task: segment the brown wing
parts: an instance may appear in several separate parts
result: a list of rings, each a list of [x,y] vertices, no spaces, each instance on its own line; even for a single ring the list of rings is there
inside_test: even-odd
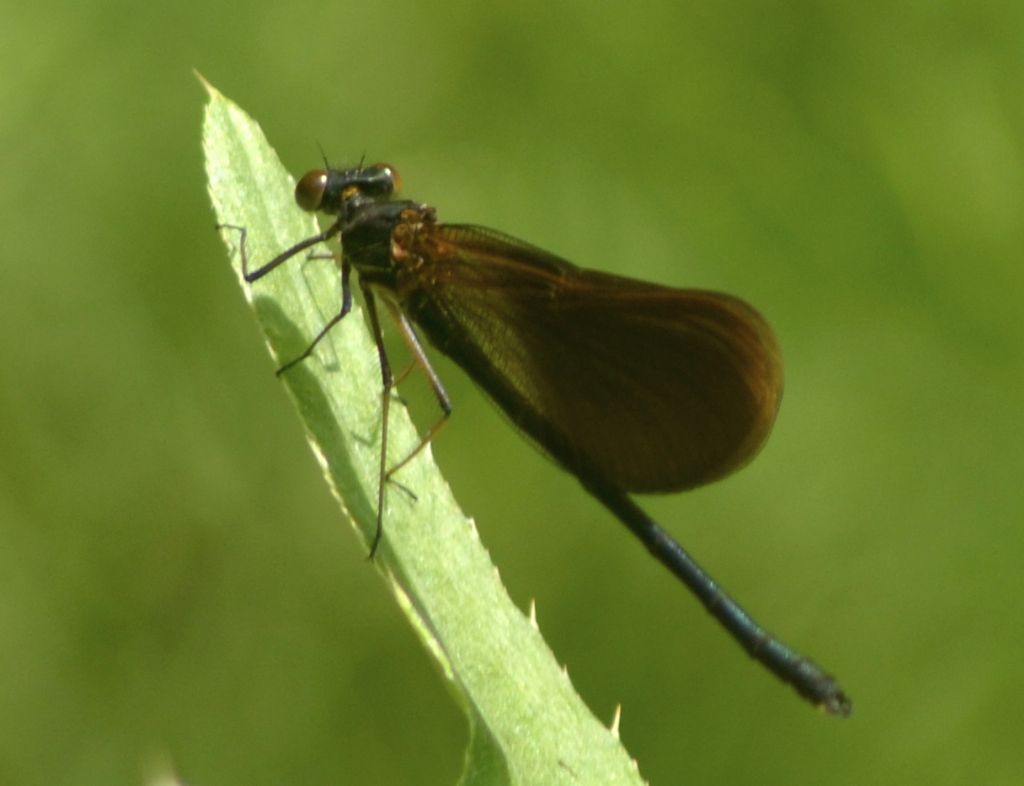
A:
[[[782,393],[781,364],[775,337],[764,319],[745,302],[727,295],[699,290],[678,290],[583,269],[505,235],[478,227],[426,224],[401,240],[408,257],[429,262],[400,271],[399,286],[404,308],[436,347],[453,359],[497,402],[514,423],[570,471],[630,492],[665,492],[690,488],[724,476],[752,459],[771,429]]]

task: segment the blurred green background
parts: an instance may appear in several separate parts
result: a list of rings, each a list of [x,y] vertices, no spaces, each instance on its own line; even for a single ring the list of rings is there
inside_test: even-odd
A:
[[[6,6],[0,42],[0,219],[2,226],[0,337],[0,784],[135,784],[170,766],[191,784],[454,784],[461,769],[465,722],[329,496],[212,228],[198,140],[203,96],[192,67],[258,118],[293,174],[330,160],[387,159],[401,170],[407,195],[436,205],[443,220],[493,225],[583,264],[667,283],[727,289],[754,302],[778,329],[787,365],[787,394],[774,435],[760,459],[734,478],[691,494],[643,501],[759,619],[838,674],[856,703],[848,722],[819,715],[749,661],[608,514],[515,434],[454,367],[438,363],[457,410],[434,451],[521,607],[536,599],[540,626],[587,703],[604,720],[622,703],[622,738],[652,784],[1020,783],[1024,629],[1021,612],[1024,331],[1021,314],[1024,195],[1024,5],[1004,2],[636,2],[403,3],[73,4]]]

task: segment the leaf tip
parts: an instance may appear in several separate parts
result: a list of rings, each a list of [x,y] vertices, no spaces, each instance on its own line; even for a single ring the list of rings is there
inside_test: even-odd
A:
[[[208,81],[198,69],[193,67],[193,74],[207,92],[210,98],[213,99],[221,96],[220,92]]]

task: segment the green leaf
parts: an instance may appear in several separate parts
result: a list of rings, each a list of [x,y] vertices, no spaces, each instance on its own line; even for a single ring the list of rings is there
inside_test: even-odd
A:
[[[387,490],[384,538],[372,566],[382,575],[469,719],[470,737],[461,786],[504,784],[539,786],[546,784],[642,784],[637,768],[613,732],[593,717],[576,693],[534,624],[511,602],[471,520],[460,511],[427,448],[401,471],[401,483],[415,490],[415,500],[395,487]],[[376,350],[359,310],[355,310],[317,346],[313,356],[281,376],[299,412],[311,446],[344,513],[367,548],[375,529],[380,437],[380,374]],[[204,80],[210,99],[205,111],[203,141],[210,194],[219,222],[247,227],[246,252],[256,265],[318,231],[313,218],[296,207],[292,198],[293,183],[256,123]],[[339,307],[340,280],[336,266],[299,255],[250,287],[240,279],[239,231],[224,229],[230,257],[277,364],[296,357]],[[389,455],[402,457],[419,441],[403,408],[395,402],[391,407]]]

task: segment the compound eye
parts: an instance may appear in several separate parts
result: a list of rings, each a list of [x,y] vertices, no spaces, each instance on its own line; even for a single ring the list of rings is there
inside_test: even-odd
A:
[[[295,199],[298,206],[308,212],[314,212],[320,209],[327,184],[328,174],[326,170],[310,170],[298,182],[295,189]]]

